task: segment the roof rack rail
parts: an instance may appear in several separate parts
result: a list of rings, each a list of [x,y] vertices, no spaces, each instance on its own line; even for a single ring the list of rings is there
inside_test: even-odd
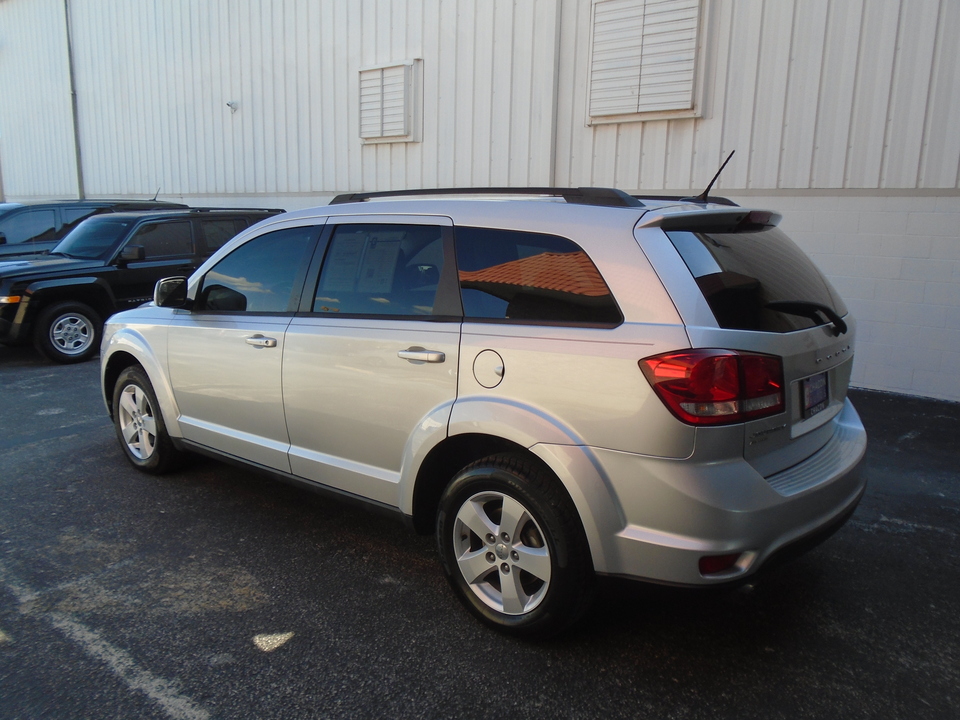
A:
[[[561,197],[568,203],[616,207],[643,207],[643,203],[637,198],[617,189],[597,187],[562,188],[546,187],[491,187],[475,188],[452,188],[418,189],[360,193],[351,193],[338,195],[329,203],[332,205],[392,197],[446,195],[541,195]]]
[[[231,207],[190,207],[188,211],[200,213],[209,212],[259,212],[282,213],[286,211],[282,209],[268,208],[245,208],[239,207],[235,208]]]
[[[685,200],[690,202],[691,198],[684,196],[658,195],[651,195],[639,194],[631,196],[641,200],[680,201]],[[709,196],[709,202],[711,203],[736,207],[740,207],[739,204],[727,198],[718,196]]]

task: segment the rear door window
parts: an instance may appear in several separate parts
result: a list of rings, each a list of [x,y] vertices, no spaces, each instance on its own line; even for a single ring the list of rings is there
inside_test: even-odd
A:
[[[148,224],[137,230],[130,244],[143,246],[146,260],[168,257],[188,256],[193,254],[193,244],[191,226],[190,221],[179,221],[152,224]]]
[[[457,227],[456,246],[460,285],[465,319],[504,321],[538,324],[578,324],[612,326],[622,322],[622,315],[600,273],[585,252],[571,240],[554,235],[483,228]]]
[[[441,226],[392,224],[343,224],[336,227],[327,250],[312,308],[312,312],[373,316],[431,316],[448,314],[436,303],[444,264],[444,234]]]
[[[804,252],[779,229],[768,227],[757,232],[714,233],[671,231],[665,232],[696,280],[720,327],[724,328],[776,332],[789,332],[826,324],[830,321],[828,314],[817,308],[825,308],[842,317],[848,311],[836,291]]]

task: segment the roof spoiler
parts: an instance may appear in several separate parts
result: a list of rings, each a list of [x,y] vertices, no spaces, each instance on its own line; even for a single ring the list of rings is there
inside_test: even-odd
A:
[[[710,211],[699,210],[681,211],[664,214],[659,213],[646,215],[637,224],[637,228],[658,227],[664,230],[680,230],[692,232],[719,233],[754,232],[777,226],[782,221],[782,215],[770,211],[758,210],[747,210],[739,208],[718,208]]]

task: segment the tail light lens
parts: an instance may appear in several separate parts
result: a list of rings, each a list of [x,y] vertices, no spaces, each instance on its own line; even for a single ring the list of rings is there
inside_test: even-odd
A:
[[[684,422],[695,425],[718,425],[738,423],[780,413],[784,410],[783,372],[781,358],[774,356],[715,349],[701,349],[661,354],[639,361],[640,368],[655,391],[671,412]]]

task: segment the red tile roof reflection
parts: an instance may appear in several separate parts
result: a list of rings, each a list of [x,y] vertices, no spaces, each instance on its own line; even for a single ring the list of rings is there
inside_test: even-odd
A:
[[[459,276],[462,284],[500,284],[536,288],[593,297],[609,296],[609,290],[590,259],[583,251],[570,253],[555,253],[547,252],[475,271],[460,271]]]

